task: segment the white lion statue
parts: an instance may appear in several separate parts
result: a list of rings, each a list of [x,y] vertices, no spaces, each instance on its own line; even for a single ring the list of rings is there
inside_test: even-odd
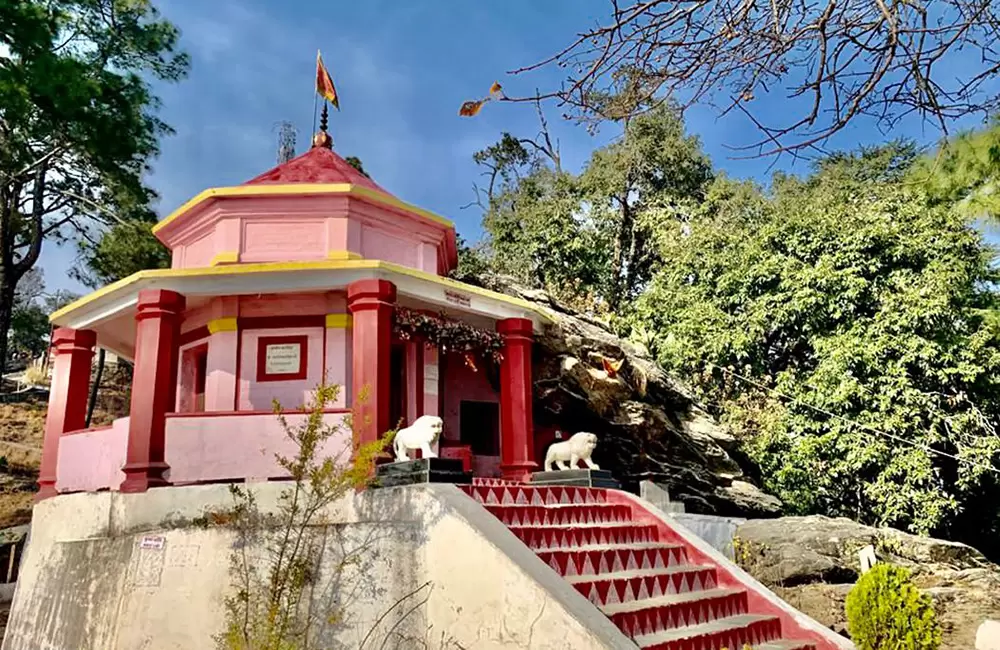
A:
[[[597,443],[597,436],[591,433],[583,432],[578,432],[565,441],[555,443],[550,446],[547,451],[544,464],[545,471],[554,471],[553,464],[557,465],[559,470],[577,469],[578,461],[582,460],[589,469],[596,470],[601,468],[590,459]]]
[[[410,460],[408,450],[421,450],[423,458],[429,458],[438,457],[430,446],[436,443],[443,429],[443,421],[440,417],[429,415],[424,415],[419,417],[409,426],[398,431],[392,441],[397,463]]]

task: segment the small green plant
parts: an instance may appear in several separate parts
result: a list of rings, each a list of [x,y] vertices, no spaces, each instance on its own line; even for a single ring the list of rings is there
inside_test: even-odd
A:
[[[861,577],[849,593],[846,600],[846,612],[848,628],[852,640],[860,650],[936,650],[941,642],[941,633],[929,595],[921,593],[912,581],[910,572],[904,568],[887,564],[878,564]]]
[[[229,513],[209,513],[206,524],[232,526],[237,538],[230,560],[234,595],[226,600],[225,631],[216,638],[219,650],[304,650],[310,647],[310,632],[318,625],[336,624],[341,618],[340,611],[314,611],[308,604],[310,588],[317,581],[323,542],[316,529],[324,525],[323,512],[328,506],[370,482],[376,460],[391,440],[393,431],[378,441],[360,444],[352,430],[353,445],[344,450],[345,457],[321,457],[320,452],[326,441],[343,432],[344,424],[326,424],[323,410],[336,400],[340,387],[320,385],[303,411],[308,415],[302,424],[290,426],[278,402],[274,405],[276,417],[296,448],[295,457],[276,456],[277,463],[289,474],[291,484],[280,496],[276,513],[260,512],[253,489],[234,485],[230,489],[235,504]],[[339,573],[354,558],[346,557],[332,571]]]

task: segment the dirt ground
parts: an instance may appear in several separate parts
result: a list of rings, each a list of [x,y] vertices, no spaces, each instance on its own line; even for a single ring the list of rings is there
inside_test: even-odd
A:
[[[41,456],[47,401],[43,398],[24,402],[0,404],[0,529],[29,523]],[[129,394],[122,382],[112,375],[106,382],[102,381],[92,421],[92,427],[110,424],[114,419],[127,414]]]

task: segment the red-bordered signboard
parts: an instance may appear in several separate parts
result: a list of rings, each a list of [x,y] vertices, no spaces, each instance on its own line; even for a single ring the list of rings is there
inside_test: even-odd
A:
[[[257,369],[256,378],[257,382],[304,380],[307,376],[308,335],[287,335],[285,336],[268,336],[258,338],[257,347]]]

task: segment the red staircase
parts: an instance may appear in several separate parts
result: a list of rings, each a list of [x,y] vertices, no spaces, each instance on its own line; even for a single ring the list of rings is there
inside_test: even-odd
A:
[[[613,490],[571,487],[535,487],[492,479],[475,479],[473,484],[460,487],[506,525],[524,543],[603,612],[643,650],[742,650],[746,644],[760,650],[815,650],[835,647],[801,629],[782,611],[751,593],[741,582],[703,554],[664,529],[664,525],[639,516],[633,504],[623,502]],[[809,640],[787,640],[789,630]]]

